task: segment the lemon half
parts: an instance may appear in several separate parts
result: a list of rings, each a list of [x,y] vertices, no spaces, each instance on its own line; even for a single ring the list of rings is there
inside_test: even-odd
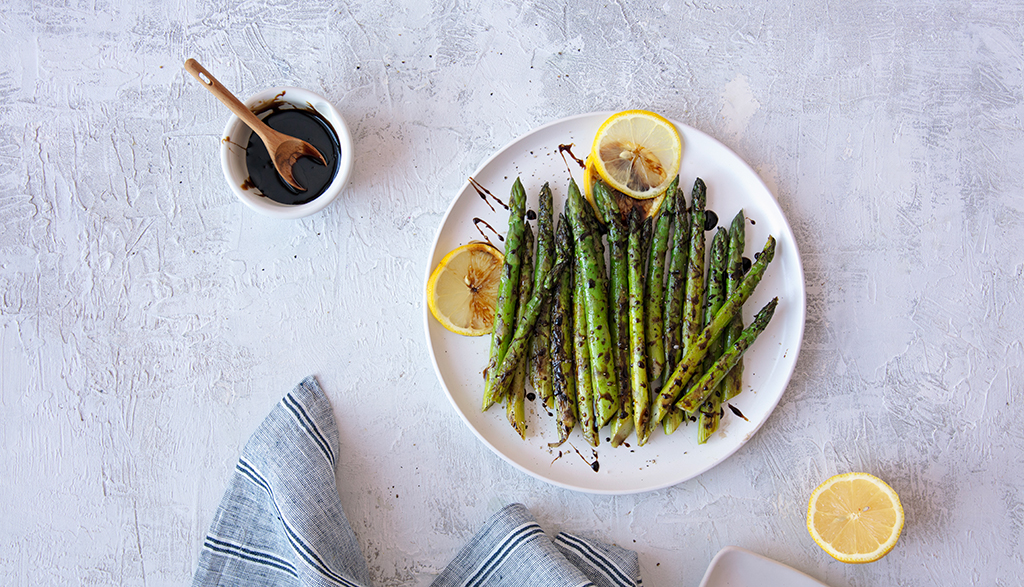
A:
[[[445,256],[431,274],[427,284],[427,300],[430,311],[444,328],[457,334],[469,336],[481,336],[492,331],[504,256],[499,250],[487,243],[474,242],[455,249]]]
[[[898,496],[890,486],[880,479],[867,473],[847,473],[831,477],[815,489],[810,498],[807,517],[808,531],[816,543],[829,554],[841,562],[852,563],[864,563],[876,561],[886,555],[898,541],[904,522],[904,512]]]
[[[628,196],[614,189],[609,188],[618,206],[620,212],[624,218],[628,218],[630,211],[635,208],[639,209],[641,219],[656,216],[667,195],[667,190],[652,198],[644,199],[636,199]],[[601,180],[594,168],[594,157],[588,156],[586,160],[582,183],[584,196],[593,208],[599,222],[604,223],[604,219],[595,201],[593,189],[594,183]]]
[[[594,163],[594,170],[612,188],[632,198],[647,199],[661,195],[678,173],[682,152],[682,141],[677,129],[670,121],[655,113],[643,110],[629,110],[612,115],[598,128],[590,155]]]

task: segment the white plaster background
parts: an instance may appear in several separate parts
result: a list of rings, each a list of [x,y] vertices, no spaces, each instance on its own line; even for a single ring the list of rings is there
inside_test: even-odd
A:
[[[316,374],[334,404],[343,446],[338,475],[343,502],[378,586],[425,585],[494,510],[514,500],[527,504],[545,528],[591,535],[637,550],[648,586],[696,586],[712,556],[726,544],[740,545],[794,566],[835,587],[882,585],[1016,585],[1024,571],[1024,396],[1022,382],[1024,315],[1024,8],[1013,2],[724,2],[236,1],[102,2],[5,0],[0,19],[0,585],[179,585],[189,582],[208,525],[244,441],[278,399],[305,375]],[[649,107],[707,132],[735,150],[764,176],[793,225],[805,262],[809,306],[805,341],[793,381],[769,422],[736,456],[694,480],[642,496],[600,497],[556,489],[514,470],[480,444],[451,409],[430,367],[421,326],[421,290],[427,252],[444,209],[467,176],[492,152],[533,127],[568,115],[628,107]],[[303,221],[271,221],[248,211],[227,191],[216,151],[227,111],[180,68],[192,56],[242,96],[276,85],[302,86],[331,98],[352,125],[357,153],[350,188],[330,209]],[[889,480],[905,501],[907,523],[898,547],[878,563],[851,567],[831,560],[810,540],[804,527],[805,499],[831,473],[868,470]]]

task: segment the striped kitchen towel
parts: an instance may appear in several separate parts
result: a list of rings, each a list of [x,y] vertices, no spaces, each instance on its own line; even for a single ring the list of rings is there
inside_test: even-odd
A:
[[[202,548],[193,586],[324,586],[371,587],[369,572],[355,536],[341,508],[335,478],[338,432],[329,402],[314,378],[309,376],[281,400],[245,446]],[[641,585],[638,559],[634,552],[564,533],[550,540],[524,505],[512,504],[495,513],[432,584],[437,587],[470,586],[632,587]]]
[[[641,587],[638,557],[635,552],[565,533],[559,533],[552,543],[524,505],[512,504],[495,513],[434,581],[431,587],[501,587],[540,586],[591,587]]]

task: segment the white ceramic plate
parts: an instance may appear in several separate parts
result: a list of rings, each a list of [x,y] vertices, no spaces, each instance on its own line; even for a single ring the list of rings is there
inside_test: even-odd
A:
[[[699,587],[829,587],[824,584],[799,571],[768,558],[734,546],[729,546],[724,548],[714,557]]]
[[[644,447],[636,447],[634,437],[615,450],[609,444],[607,426],[602,432],[600,446],[593,450],[581,437],[578,427],[562,447],[550,449],[547,444],[555,439],[554,421],[540,401],[527,401],[527,439],[521,439],[507,422],[503,405],[482,413],[483,370],[487,361],[490,337],[464,337],[447,332],[431,315],[425,300],[423,304],[427,343],[439,379],[453,406],[473,432],[493,451],[524,472],[558,486],[591,493],[620,494],[650,491],[691,479],[727,458],[750,439],[776,406],[793,372],[803,333],[805,312],[805,291],[803,271],[793,234],[779,206],[758,175],[728,148],[702,132],[675,121],[685,143],[679,179],[688,197],[696,176],[707,184],[707,209],[715,211],[725,226],[741,207],[747,217],[745,256],[752,257],[772,234],[777,240],[776,254],[756,292],[745,306],[745,322],[775,295],[781,302],[770,324],[744,356],[744,392],[729,402],[743,414],[742,419],[727,408],[719,430],[705,445],[697,445],[695,424],[683,426],[669,437],[658,428]],[[563,119],[530,131],[490,157],[471,177],[506,203],[514,179],[520,176],[528,195],[530,209],[536,209],[537,195],[543,183],[549,182],[555,197],[556,216],[564,204],[570,172],[582,186],[582,170],[570,157],[562,158],[558,146],[572,143],[577,156],[585,156],[601,123],[612,113],[600,112]],[[437,232],[426,270],[427,278],[446,253],[486,234],[493,243],[503,246],[492,232],[478,229],[474,219],[482,219],[503,235],[507,227],[507,210],[495,204],[493,210],[468,181],[453,200]]]

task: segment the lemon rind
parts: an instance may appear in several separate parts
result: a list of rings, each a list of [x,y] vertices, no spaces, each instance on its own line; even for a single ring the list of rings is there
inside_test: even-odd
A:
[[[893,549],[901,534],[905,521],[905,514],[898,495],[887,482],[869,473],[852,472],[832,476],[817,487],[812,493],[809,499],[806,522],[808,531],[815,543],[827,553],[838,561],[850,564],[863,564],[877,561],[884,557]],[[814,506],[821,494],[828,490],[838,482],[858,479],[869,480],[881,489],[891,498],[894,508],[898,515],[898,521],[893,527],[894,529],[888,540],[880,545],[874,552],[853,554],[841,552],[836,549],[820,535],[813,522],[813,516],[816,510]]]

